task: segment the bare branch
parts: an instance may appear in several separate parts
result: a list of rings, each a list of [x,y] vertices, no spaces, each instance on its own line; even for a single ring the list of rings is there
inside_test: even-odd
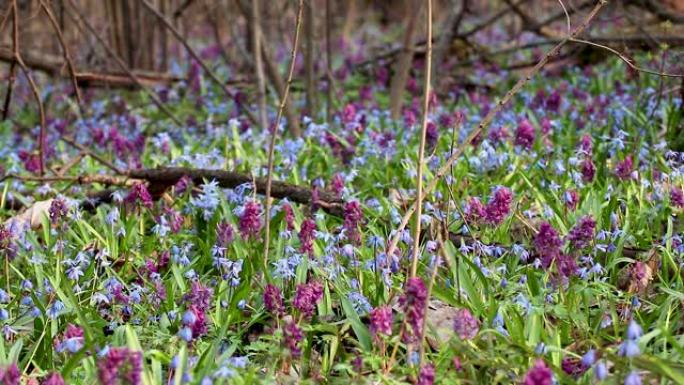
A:
[[[296,55],[302,21],[302,17],[304,5],[304,0],[299,0],[294,39],[290,57],[290,63],[287,81],[280,103],[275,123],[270,137],[268,153],[268,162],[267,179],[265,197],[265,232],[264,255],[263,259],[264,266],[268,266],[268,262],[270,238],[270,228],[271,200],[270,202],[273,176],[274,150],[280,124],[287,101],[296,63]]]
[[[117,64],[146,95],[157,105],[157,107],[179,126],[184,125],[165,105],[154,92],[149,90],[141,81],[136,74],[131,71],[118,54],[109,46],[83,14],[74,0],[68,0],[77,16],[76,18],[69,11],[68,15],[76,22],[80,21],[85,25],[88,30],[98,41],[110,57],[112,57]]]

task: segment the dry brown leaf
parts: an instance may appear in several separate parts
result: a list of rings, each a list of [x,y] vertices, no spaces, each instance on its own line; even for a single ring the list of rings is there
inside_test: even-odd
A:
[[[27,224],[32,228],[35,229],[39,228],[42,224],[43,218],[45,216],[49,217],[49,210],[52,203],[53,199],[34,202],[30,207],[19,214],[6,220],[4,225],[14,224],[12,225],[18,228],[25,228]]]

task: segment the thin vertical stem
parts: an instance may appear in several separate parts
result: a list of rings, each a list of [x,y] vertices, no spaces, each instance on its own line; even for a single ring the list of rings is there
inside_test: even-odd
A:
[[[19,46],[19,18],[16,0],[12,0],[13,26],[13,52],[14,60],[19,66],[26,77],[33,95],[38,105],[40,129],[39,136],[39,170],[40,176],[44,176],[44,162],[46,133],[46,123],[44,107],[38,88],[21,56]]]
[[[327,77],[327,89],[326,93],[327,99],[326,119],[329,123],[332,119],[332,107],[333,93],[332,80],[332,50],[331,43],[332,45],[331,36],[332,23],[331,8],[331,0],[326,0],[326,6],[325,10],[326,16],[326,55]]]
[[[259,17],[260,13],[259,4],[261,0],[252,0],[251,15],[253,52],[256,76],[257,80],[258,104],[259,111],[258,112],[259,123],[262,130],[268,129],[268,120],[266,110],[266,89],[264,76],[264,72],[261,48],[261,22]]]
[[[425,71],[423,104],[423,111],[418,160],[418,166],[416,183],[417,189],[417,197],[415,219],[415,227],[413,247],[411,271],[410,276],[415,278],[417,270],[418,258],[420,243],[421,224],[423,189],[423,169],[426,135],[428,123],[429,107],[430,101],[432,61],[431,63],[432,51],[432,0],[426,0],[427,12],[426,24],[427,30]]]
[[[265,235],[264,254],[263,259],[265,269],[268,265],[268,260],[270,240],[270,232],[271,196],[271,191],[273,176],[274,149],[279,127],[287,101],[288,96],[293,77],[295,67],[297,48],[298,45],[304,4],[304,0],[299,0],[299,5],[297,15],[294,40],[290,57],[290,63],[287,81],[284,90],[277,113],[275,124],[271,133],[268,152],[268,167],[265,200]]]

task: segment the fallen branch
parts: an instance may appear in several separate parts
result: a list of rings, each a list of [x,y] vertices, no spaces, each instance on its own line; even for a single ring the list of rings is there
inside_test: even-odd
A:
[[[146,181],[152,196],[156,199],[161,198],[165,191],[185,176],[189,177],[195,184],[201,184],[215,179],[222,188],[235,188],[241,185],[255,183],[258,194],[264,194],[267,182],[265,178],[254,178],[250,175],[221,170],[196,169],[180,167],[132,170],[126,172],[126,177],[122,177],[102,175],[93,176],[47,177],[25,176],[10,174],[0,178],[0,182],[12,178],[28,181],[46,182],[67,181],[83,184],[98,184],[126,186],[138,181]],[[307,205],[315,204],[321,207],[329,214],[340,218],[344,216],[343,201],[327,191],[319,191],[317,201],[312,201],[312,194],[310,188],[280,181],[273,181],[271,196],[278,199],[287,199],[292,202]],[[80,208],[87,211],[92,211],[100,205],[112,202],[112,195],[117,189],[104,189],[87,194],[85,199],[81,201]],[[471,235],[463,235],[449,232],[448,238],[457,247],[463,244],[472,247],[481,243]],[[633,259],[649,250],[626,245],[623,249],[623,255]],[[2,208],[9,210],[19,210],[26,207],[19,199],[7,198]],[[496,243],[492,243],[487,246],[498,247],[509,250],[513,246]],[[420,237],[427,236],[425,230]],[[522,239],[516,241],[522,244]]]
[[[142,88],[138,83],[134,82],[126,72],[108,72],[86,71],[76,71],[74,74],[79,87],[88,87],[133,88]],[[63,70],[68,64],[61,58],[57,56],[48,54],[40,54],[30,51],[22,51],[21,54],[27,67],[35,71],[40,71],[54,77],[70,77],[69,73]],[[170,86],[185,79],[171,74],[141,70],[130,70],[137,77],[140,84],[147,87]],[[11,49],[6,47],[0,47],[0,61],[9,63],[13,63],[13,55]],[[226,83],[229,85],[238,85],[250,82],[245,79],[237,79]]]

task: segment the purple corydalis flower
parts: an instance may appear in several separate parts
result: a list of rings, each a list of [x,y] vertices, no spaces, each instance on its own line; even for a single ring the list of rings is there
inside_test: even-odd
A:
[[[129,193],[125,199],[125,201],[131,204],[135,204],[139,201],[144,207],[148,208],[152,208],[153,202],[151,195],[148,190],[145,184],[141,183],[134,184]]]
[[[206,316],[204,310],[197,307],[198,306],[191,305],[189,309],[189,314],[192,314],[191,320],[184,325],[190,329],[192,333],[192,338],[196,339],[206,334],[208,330]]]
[[[284,310],[282,293],[278,287],[272,284],[267,284],[263,296],[264,306],[268,312],[275,316],[278,316],[282,314]]]
[[[234,228],[230,223],[226,222],[222,222],[217,225],[216,231],[217,239],[217,243],[222,247],[227,247],[233,241],[234,237]]]
[[[290,321],[285,323],[283,329],[284,343],[293,358],[299,358],[301,355],[301,348],[299,347],[299,343],[303,338],[303,334],[301,330],[298,326],[294,321]]]
[[[579,358],[564,357],[562,361],[561,366],[565,373],[574,377],[577,378],[588,370],[588,366],[584,365]]]
[[[0,368],[0,384],[5,385],[20,385],[21,374],[18,368],[16,363],[10,363],[4,370]]]
[[[670,199],[672,204],[676,207],[680,208],[684,208],[684,190],[678,187],[673,186],[670,191]]]
[[[429,363],[421,367],[416,385],[433,385],[435,380],[435,369],[433,364]]]
[[[567,254],[560,254],[557,258],[557,267],[558,271],[561,275],[565,277],[569,277],[577,274],[578,268],[575,258],[571,255]]]
[[[596,222],[592,216],[588,215],[580,218],[576,225],[572,228],[567,236],[567,239],[572,247],[576,249],[581,249],[589,245],[589,244],[593,239],[595,230]]]
[[[356,118],[356,109],[354,105],[355,104],[349,103],[344,107],[341,115],[342,121],[345,125],[354,122]]]
[[[185,175],[184,175],[176,182],[174,186],[174,190],[177,195],[183,194],[192,185],[192,180],[189,176]]]
[[[300,251],[313,257],[313,248],[314,234],[316,230],[316,223],[312,218],[308,218],[303,221],[298,235],[300,242]]]
[[[485,219],[490,223],[496,225],[500,224],[510,212],[510,205],[512,202],[512,194],[511,190],[503,186],[498,186],[495,190],[493,195],[485,207]]]
[[[262,209],[260,203],[254,200],[251,200],[245,203],[243,211],[239,221],[239,230],[243,238],[248,238],[251,236],[258,236],[262,226],[261,219]]]
[[[168,220],[168,224],[170,228],[173,233],[178,233],[181,229],[184,222],[184,218],[181,213],[171,208],[165,208],[164,210],[169,219]]]
[[[491,130],[488,136],[490,141],[495,144],[504,142],[508,139],[509,135],[508,129],[507,128],[502,126],[503,127],[496,128]]]
[[[141,384],[142,358],[141,352],[135,352],[123,347],[119,348],[114,347],[109,349],[106,355],[99,360],[98,365],[98,376],[99,380],[102,385],[116,385],[120,384],[135,385]]]
[[[392,333],[393,316],[391,307],[387,305],[383,305],[376,308],[371,311],[369,315],[370,321],[370,329],[371,333],[377,336],[379,334],[391,335]]]
[[[285,203],[282,205],[282,209],[284,213],[284,218],[286,225],[287,230],[290,231],[294,230],[295,226],[294,225],[294,218],[295,220],[294,213],[292,207],[289,203]]]
[[[533,367],[529,369],[524,379],[523,385],[553,385],[553,372],[547,366],[543,360],[539,359],[535,363]]]
[[[592,153],[593,149],[593,145],[591,136],[587,134],[586,134],[581,137],[579,145],[579,149],[584,153],[589,155]]]
[[[479,322],[472,314],[468,309],[464,308],[457,310],[454,321],[454,330],[461,340],[469,340],[474,338],[477,334],[479,330]]]
[[[589,183],[593,181],[595,174],[595,167],[593,162],[591,158],[588,158],[583,160],[580,164],[580,171],[582,176],[582,180],[586,183]]]
[[[57,346],[57,351],[60,352],[66,350],[72,353],[76,353],[83,347],[84,339],[84,332],[82,328],[78,326],[72,324],[68,324],[62,340]]]
[[[543,267],[547,269],[560,254],[560,249],[562,242],[555,229],[547,222],[543,222],[540,227],[539,231],[535,238],[534,243],[536,252],[540,255]]]
[[[200,281],[194,281],[191,286],[190,292],[183,297],[184,301],[189,303],[195,306],[201,310],[205,310],[209,308],[213,299],[213,291],[210,287],[204,286]]]
[[[468,201],[467,205],[465,209],[466,219],[472,222],[476,222],[484,218],[486,214],[484,205],[481,202],[479,198],[475,197],[471,197]]]
[[[527,119],[522,119],[519,123],[515,133],[515,139],[514,143],[526,149],[531,149],[535,141],[536,135],[535,129],[532,125]]]
[[[63,378],[60,373],[56,372],[55,372],[51,374],[43,381],[42,385],[65,385],[65,382]]]
[[[59,220],[67,215],[68,211],[68,207],[63,198],[57,198],[52,200],[49,210],[49,219],[52,224],[58,224]]]
[[[355,200],[347,202],[344,206],[344,222],[343,227],[347,232],[348,237],[353,243],[357,244],[361,244],[361,236],[358,230],[358,226],[363,219],[363,213],[359,201]]]
[[[332,191],[335,195],[337,198],[341,198],[344,190],[344,184],[345,184],[343,175],[340,173],[336,173],[332,179],[331,183],[331,187]]]
[[[564,200],[567,208],[573,211],[576,210],[579,203],[580,197],[578,191],[574,189],[570,189],[565,192],[564,196]]]
[[[432,152],[438,143],[439,137],[439,132],[438,128],[436,124],[430,121],[427,125],[426,130],[426,148],[428,152]]]
[[[24,150],[18,152],[18,156],[23,163],[26,170],[32,173],[37,174],[40,170],[40,159],[39,155],[30,153]]]
[[[633,170],[633,161],[630,155],[623,160],[617,163],[615,167],[615,174],[619,179],[623,180],[627,180],[631,178],[631,174]]]
[[[414,277],[409,279],[404,290],[404,294],[399,298],[399,303],[403,310],[406,318],[406,323],[408,327],[403,336],[406,343],[417,341],[422,335],[422,327],[425,308],[427,297],[427,290],[421,278]]]
[[[323,286],[320,282],[314,281],[312,282],[298,285],[296,290],[295,297],[293,301],[293,306],[307,317],[311,317],[315,310],[316,305],[322,297],[323,293]]]

